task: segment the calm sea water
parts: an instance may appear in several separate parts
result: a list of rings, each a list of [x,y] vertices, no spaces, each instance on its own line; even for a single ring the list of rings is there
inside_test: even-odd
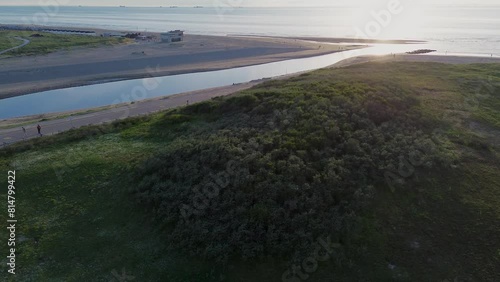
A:
[[[390,20],[383,16],[376,27],[377,15],[388,7],[375,4],[363,7],[293,8],[233,8],[229,6],[198,8],[184,8],[88,7],[0,7],[0,24],[31,24],[55,26],[90,27],[121,30],[152,31],[163,31],[175,29],[183,29],[192,34],[209,34],[213,35],[242,34],[285,36],[353,37],[361,36],[380,38],[405,39],[419,39],[431,42],[431,47],[443,52],[490,54],[500,55],[500,6],[492,7],[465,7],[423,8],[417,3],[402,1],[400,13],[392,14]]]

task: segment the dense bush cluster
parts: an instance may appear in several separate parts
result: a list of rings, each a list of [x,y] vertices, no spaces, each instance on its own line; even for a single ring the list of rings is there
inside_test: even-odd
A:
[[[384,187],[384,171],[396,171],[400,158],[418,150],[424,167],[430,167],[439,162],[439,154],[431,153],[435,148],[425,131],[425,124],[418,111],[418,102],[412,94],[390,85],[375,88],[359,83],[348,84],[325,81],[320,82],[308,81],[305,77],[286,81],[275,81],[232,97],[193,105],[166,115],[158,126],[168,130],[173,125],[185,124],[184,134],[167,145],[164,152],[153,157],[139,168],[135,193],[140,202],[152,210],[157,220],[165,225],[165,231],[172,245],[195,254],[224,261],[235,257],[246,259],[270,255],[274,256],[297,255],[307,251],[310,245],[318,236],[331,235],[338,239],[352,228],[356,221],[356,216],[376,190]],[[202,127],[188,127],[197,117],[211,120]],[[182,214],[182,206],[194,209],[187,222]]]

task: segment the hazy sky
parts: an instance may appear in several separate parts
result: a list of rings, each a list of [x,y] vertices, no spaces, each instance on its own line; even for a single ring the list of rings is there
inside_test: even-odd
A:
[[[92,6],[117,6],[121,5],[130,6],[170,6],[174,5],[181,6],[192,6],[196,5],[207,6],[258,6],[329,6],[350,4],[355,5],[377,2],[385,3],[391,0],[147,0],[135,1],[113,0],[14,0],[0,0],[0,5],[52,5],[56,3],[68,6],[75,6],[79,5]],[[430,4],[447,5],[500,5],[500,0],[418,0],[419,3],[425,2]],[[399,0],[403,2],[412,0]]]

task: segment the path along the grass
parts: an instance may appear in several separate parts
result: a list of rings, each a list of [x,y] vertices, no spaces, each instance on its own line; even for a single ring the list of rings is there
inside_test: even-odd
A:
[[[0,55],[1,55],[8,52],[21,48],[29,44],[30,42],[31,41],[23,38],[17,37],[15,37],[16,39],[21,40],[24,42],[21,45],[8,49],[1,51],[0,50]]]

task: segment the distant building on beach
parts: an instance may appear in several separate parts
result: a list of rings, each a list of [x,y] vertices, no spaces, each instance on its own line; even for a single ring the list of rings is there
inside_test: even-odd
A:
[[[81,35],[92,36],[96,36],[96,32],[94,31],[82,30],[78,30],[60,29],[42,29],[39,31],[56,34],[71,35]]]
[[[1,25],[0,28],[0,30],[26,30],[35,31],[39,31],[40,29],[33,26],[29,26],[15,25]]]
[[[95,36],[97,35],[95,31],[91,30],[85,30],[65,29],[51,28],[34,26],[20,25],[0,25],[0,30],[12,30],[29,31],[33,31],[49,33],[55,34],[72,35],[78,35]]]
[[[126,37],[127,34],[126,34],[122,32],[105,32],[100,35],[103,37]]]
[[[161,38],[161,42],[167,43],[178,42],[183,41],[184,37],[184,31],[178,30],[173,30],[175,31],[171,31],[164,33],[162,33],[160,34]]]

